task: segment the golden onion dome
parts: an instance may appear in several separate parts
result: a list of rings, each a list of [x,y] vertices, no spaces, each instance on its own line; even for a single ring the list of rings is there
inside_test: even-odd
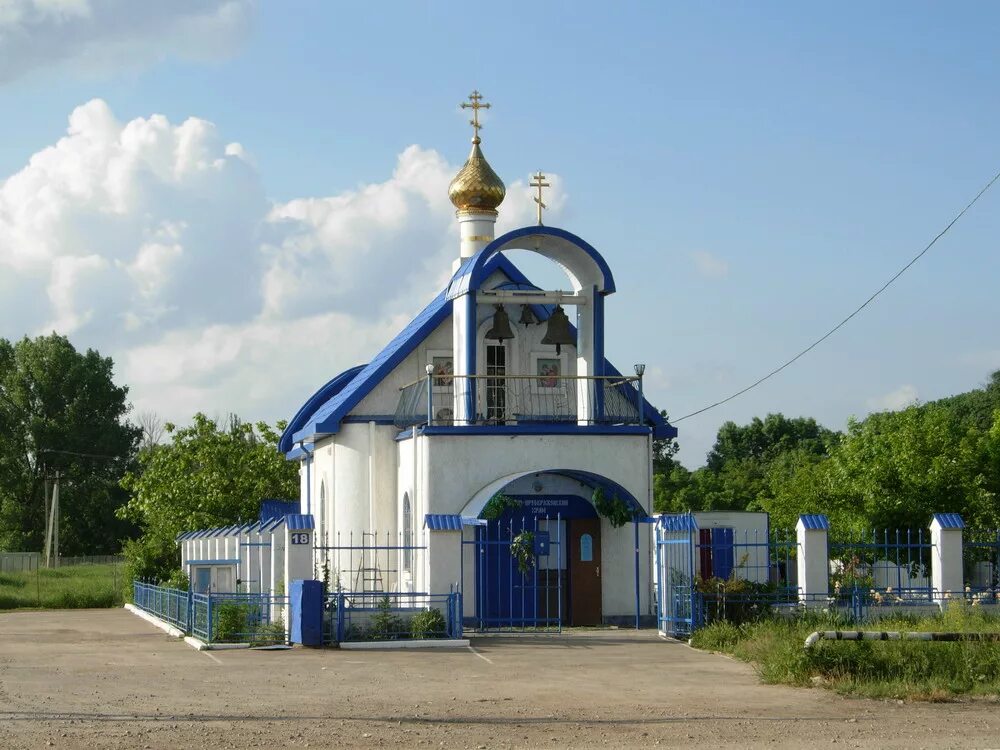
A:
[[[449,198],[459,211],[495,211],[504,199],[506,190],[503,182],[487,162],[480,148],[480,139],[476,136],[469,156],[465,164],[449,185]]]

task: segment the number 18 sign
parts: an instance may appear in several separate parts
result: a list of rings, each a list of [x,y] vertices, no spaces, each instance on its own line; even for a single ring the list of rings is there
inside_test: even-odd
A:
[[[310,543],[310,532],[293,532],[290,536],[291,545],[306,545]]]

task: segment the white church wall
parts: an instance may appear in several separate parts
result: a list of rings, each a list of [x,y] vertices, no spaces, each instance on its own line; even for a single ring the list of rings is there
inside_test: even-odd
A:
[[[380,543],[384,543],[387,533],[396,545],[399,528],[398,521],[398,502],[396,489],[397,483],[398,459],[395,438],[399,430],[391,425],[372,425],[371,437],[374,450],[373,455],[374,483],[372,488],[374,501],[374,529],[380,535]]]
[[[615,530],[605,518],[601,520],[601,558],[602,604],[604,616],[635,615],[635,527],[631,522]],[[639,572],[640,614],[644,615],[650,612],[650,569],[646,562],[649,558],[649,537],[647,525],[641,524],[639,531]]]
[[[350,413],[355,416],[388,415],[394,414],[398,403],[401,389],[407,385],[426,377],[425,367],[429,362],[428,351],[452,351],[452,326],[450,317],[440,325],[377,385],[373,389]]]
[[[648,438],[643,435],[589,435],[585,434],[551,435],[498,434],[494,435],[461,436],[437,435],[420,439],[428,441],[428,451],[423,463],[428,475],[429,513],[461,513],[474,494],[492,482],[502,477],[527,471],[540,472],[555,469],[573,469],[595,473],[619,483],[644,503],[648,495]]]
[[[480,490],[497,479],[527,470],[574,469],[595,473],[617,482],[645,504],[649,491],[648,468],[648,437],[641,435],[503,435],[468,436],[437,435],[419,438],[428,445],[428,455],[421,458],[421,470],[425,470],[429,513],[457,514],[462,512],[469,500]],[[634,615],[635,611],[635,558],[634,529],[631,524],[616,530],[605,519],[602,523],[601,556],[603,613],[605,617]],[[650,585],[648,560],[650,553],[648,534],[640,528],[640,614],[648,614]],[[435,579],[440,580],[458,580],[461,576],[458,548],[454,554],[435,562]],[[543,492],[555,494],[581,494],[589,499],[589,492],[571,480],[549,476],[541,480],[550,487]],[[464,610],[470,617],[474,612],[474,581],[471,574],[475,564],[466,552],[465,590],[467,594]],[[533,486],[534,473],[519,480],[513,487],[520,494],[530,494],[519,490]],[[448,570],[440,565],[451,565],[454,569]]]
[[[361,532],[369,528],[371,519],[369,504],[369,428],[367,424],[343,424],[337,436],[335,447],[336,472],[332,475],[337,503],[338,522],[336,531],[340,533],[340,545],[348,544],[352,534],[359,541]]]

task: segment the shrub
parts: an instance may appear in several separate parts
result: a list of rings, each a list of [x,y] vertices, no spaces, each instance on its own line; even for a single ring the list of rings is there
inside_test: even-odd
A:
[[[383,596],[378,605],[378,611],[373,617],[369,635],[371,640],[390,640],[398,638],[400,633],[405,631],[403,619],[392,613],[392,603],[389,596]]]
[[[411,636],[416,639],[439,638],[447,637],[447,623],[442,613],[437,609],[432,609],[416,614],[411,620],[410,625]]]
[[[234,641],[241,637],[245,637],[251,629],[249,623],[251,606],[245,603],[237,602],[225,602],[213,606],[213,627],[212,640],[220,642]]]

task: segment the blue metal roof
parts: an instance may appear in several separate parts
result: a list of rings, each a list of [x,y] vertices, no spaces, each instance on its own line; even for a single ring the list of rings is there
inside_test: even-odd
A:
[[[333,378],[325,384],[311,396],[288,423],[279,441],[279,450],[283,453],[289,453],[293,448],[293,435],[306,424],[318,408],[335,396],[345,387],[365,368],[364,364],[344,371]]]
[[[310,530],[315,528],[315,522],[312,514],[292,514],[285,517],[285,520],[287,524],[287,528],[291,530]]]
[[[696,521],[693,515],[689,514],[663,515],[659,517],[659,523],[661,528],[666,531],[676,532],[691,531],[697,531],[698,529]]]
[[[287,455],[294,449],[294,443],[313,440],[318,436],[335,434],[339,431],[342,420],[409,354],[452,313],[451,291],[460,277],[475,278],[477,284],[483,283],[493,273],[499,271],[513,284],[535,289],[528,278],[502,253],[483,254],[500,240],[509,241],[512,237],[540,232],[569,239],[587,252],[597,252],[581,239],[564,231],[546,227],[529,227],[503,236],[475,256],[466,260],[455,274],[451,283],[365,366],[346,371],[318,391],[299,411],[283,434],[279,447]],[[652,424],[656,438],[676,437],[678,431],[660,416],[659,412],[644,398],[643,413],[645,423]],[[535,311],[541,321],[547,319],[553,308],[547,305],[537,305]],[[620,372],[605,359],[605,374],[620,376]],[[334,385],[342,376],[347,382]],[[609,294],[615,288],[612,279]],[[604,260],[598,254],[599,266]]]
[[[388,374],[452,313],[452,307],[443,290],[387,345],[345,386],[339,392],[316,409],[304,426],[292,435],[292,444],[318,435],[336,434],[339,430],[341,420]],[[528,282],[505,256],[499,255],[488,264],[489,273],[499,269],[514,281]],[[519,277],[513,279],[512,273]]]
[[[300,513],[300,502],[297,500],[264,499],[261,504],[259,520],[266,521],[271,519],[282,518],[287,515]]]
[[[454,514],[425,514],[424,526],[430,530],[435,531],[456,531],[461,530],[463,526],[472,526],[485,525],[487,521],[476,518],[466,517]]]
[[[829,530],[830,526],[828,517],[823,514],[804,514],[799,516],[799,522],[803,524],[803,527],[808,530]]]
[[[936,521],[941,528],[956,529],[964,529],[965,525],[961,515],[957,513],[938,513],[933,515],[933,521]]]
[[[425,527],[433,531],[458,531],[462,529],[462,517],[459,515],[437,514],[426,514],[425,519]]]

